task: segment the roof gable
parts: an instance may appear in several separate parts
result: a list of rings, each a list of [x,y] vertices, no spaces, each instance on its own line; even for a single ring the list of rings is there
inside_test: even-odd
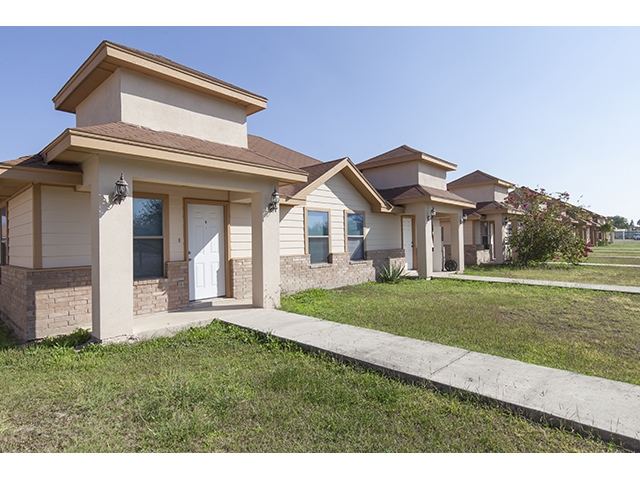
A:
[[[316,189],[338,174],[342,174],[369,203],[372,207],[372,211],[379,212],[391,212],[393,208],[378,192],[368,181],[352,162],[349,158],[346,158],[301,168],[308,173],[308,178],[307,183],[302,183],[281,187],[280,192],[284,204],[303,204],[307,196]]]

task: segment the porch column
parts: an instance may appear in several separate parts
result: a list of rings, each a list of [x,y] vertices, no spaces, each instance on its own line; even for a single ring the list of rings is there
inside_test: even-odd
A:
[[[100,159],[96,156],[82,164],[86,182],[90,182],[91,200],[91,242],[92,264],[92,335],[99,340],[110,340],[123,339],[133,334],[133,237],[132,210],[133,202],[130,195],[119,205],[110,204],[110,196],[114,189],[115,183],[123,172],[131,194],[133,179],[127,176],[126,164],[121,165]]]
[[[442,231],[441,226],[440,219],[436,218],[432,220],[432,226],[434,234],[433,236],[434,240],[433,263],[433,272],[441,272],[443,269],[444,256],[443,247]]]
[[[451,216],[451,258],[457,263],[459,272],[464,272],[464,222],[462,222],[462,214],[460,213]]]
[[[267,208],[270,201],[274,186],[270,186],[264,190],[251,195],[252,224],[251,228],[252,238],[252,285],[253,305],[262,308],[278,308],[280,304],[280,266],[279,243],[279,211],[268,212]]]
[[[507,229],[505,223],[505,216],[500,215],[496,222],[496,227],[497,233],[495,253],[496,257],[495,258],[496,263],[500,264],[504,263],[505,256],[506,242],[506,233]]]
[[[407,208],[407,212],[415,214],[416,222],[417,265],[418,275],[422,278],[431,278],[433,274],[433,251],[432,228],[432,220],[428,217],[430,208],[426,203],[418,203],[414,204],[409,204],[411,208]]]

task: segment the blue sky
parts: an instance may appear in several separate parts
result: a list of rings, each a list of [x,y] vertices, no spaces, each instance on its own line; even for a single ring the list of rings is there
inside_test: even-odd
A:
[[[38,152],[66,128],[74,126],[74,115],[54,111],[51,98],[104,38],[168,58],[269,98],[268,109],[249,117],[248,131],[325,161],[347,156],[357,163],[403,144],[446,159],[459,167],[449,177],[450,181],[478,169],[520,185],[570,192],[573,200],[599,213],[640,220],[640,202],[637,195],[640,164],[640,28],[630,27],[318,27],[0,27],[0,161]]]

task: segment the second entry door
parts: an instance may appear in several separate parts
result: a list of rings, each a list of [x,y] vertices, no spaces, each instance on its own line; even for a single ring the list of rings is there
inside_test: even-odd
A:
[[[189,280],[190,300],[195,300],[221,296],[225,296],[224,207],[219,205],[195,204],[188,204],[188,226]]]

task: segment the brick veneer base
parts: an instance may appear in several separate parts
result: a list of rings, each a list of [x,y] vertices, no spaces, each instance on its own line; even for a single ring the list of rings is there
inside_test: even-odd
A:
[[[19,338],[25,341],[70,333],[77,328],[92,328],[91,308],[92,295],[91,288],[91,267],[81,267],[33,270],[3,265],[0,269],[0,316]],[[167,262],[166,266],[167,278],[144,280],[134,282],[134,315],[178,309],[189,305],[188,262]]]
[[[310,264],[310,255],[293,255],[280,257],[280,277],[282,294],[288,294],[312,288],[324,288],[329,289],[349,285],[363,283],[376,280],[376,273],[382,266],[390,263],[400,265],[404,264],[404,250],[400,249],[386,250],[366,251],[366,260],[358,261],[350,261],[348,253],[335,253],[330,255],[329,263],[317,264]],[[252,270],[250,258],[231,259],[231,278],[234,298],[243,299],[252,297]]]
[[[142,315],[167,311],[174,310],[188,306],[189,302],[189,281],[188,262],[166,262],[166,277],[141,280],[134,281],[134,315]]]

